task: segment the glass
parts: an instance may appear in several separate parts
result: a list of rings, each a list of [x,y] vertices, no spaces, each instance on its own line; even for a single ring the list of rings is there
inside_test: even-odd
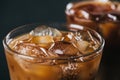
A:
[[[110,56],[112,59],[112,54],[118,52],[119,52],[120,46],[120,25],[119,27],[120,23],[120,3],[117,1],[101,0],[85,0],[79,1],[79,0],[77,1],[75,3],[75,1],[68,3],[66,7],[65,14],[66,12],[67,22],[69,24],[78,24],[84,26],[86,26],[95,30],[103,36],[106,41],[105,50],[104,49],[105,53],[105,54],[109,54],[106,56]],[[75,28],[77,27],[67,27],[71,30],[75,30],[79,27]]]
[[[73,24],[68,25],[55,23],[56,24],[41,24],[37,23],[39,24],[29,24],[18,27],[15,29],[9,32],[3,41],[3,43],[5,51],[7,61],[11,80],[94,80],[98,70],[102,55],[103,48],[105,43],[103,38],[95,31],[86,27],[81,26]],[[46,48],[48,50],[48,46],[47,48],[44,47],[46,47],[44,42],[48,41],[46,42],[52,41],[51,38],[42,38],[43,44],[39,44],[41,46],[45,46],[43,47],[34,46],[40,42],[41,41],[41,37],[39,40],[40,35],[42,34],[39,34],[39,36],[34,36],[37,35],[38,35],[35,31],[39,31],[39,30],[43,25],[48,26],[59,29],[62,34],[62,37],[61,37],[56,36],[54,41],[57,40],[58,40],[59,44],[57,45],[57,48],[62,48],[65,53],[64,54],[66,55],[62,55],[61,52],[62,51],[58,51],[59,56],[56,57],[57,52],[53,58],[53,54],[54,55],[52,52],[52,58],[51,56],[45,57],[41,52],[39,56],[39,51],[34,53],[31,52],[33,52],[39,50],[37,49],[43,50],[44,53]],[[80,53],[83,51],[81,50],[80,50],[81,52],[78,51],[78,50],[87,45],[87,41],[90,41],[90,45],[92,42],[91,48],[87,48],[90,49],[85,51],[89,51],[84,54],[81,54],[78,55],[78,52]],[[79,41],[78,44],[81,46],[73,47],[72,43],[71,45],[70,42],[75,38],[74,36],[76,35],[78,42],[80,38],[80,42],[81,40],[81,35],[83,39],[84,40],[82,44],[81,45]],[[77,31],[77,34],[76,31],[71,32],[64,27],[66,27],[70,26],[77,26],[81,28]],[[29,39],[29,38],[28,34],[30,33],[34,39],[34,40]],[[50,28],[47,28],[47,30],[44,35],[50,33],[47,33],[47,31],[51,31]],[[60,34],[56,29],[54,30],[58,33],[53,33],[52,35],[56,34],[58,35]],[[50,46],[49,50],[52,50],[55,49],[56,47],[55,47],[52,49],[53,45],[51,46]],[[68,36],[75,34],[72,39]],[[68,44],[66,45],[60,44],[61,42],[66,43]],[[96,43],[97,45],[97,46],[95,50],[92,49],[93,46],[95,48]],[[59,40],[61,40],[60,38],[62,38],[62,41],[60,42]],[[39,28],[35,28],[39,26],[40,26]],[[84,34],[88,33],[88,35],[86,35]],[[74,54],[75,51],[77,54]],[[41,32],[43,31],[44,34],[44,32],[42,29]],[[28,50],[28,54],[27,52],[26,50]],[[46,52],[46,54],[45,56],[48,54]],[[34,43],[35,41],[35,44],[32,44]],[[25,39],[27,39],[28,37],[28,40]],[[32,42],[30,41],[33,41],[33,43]],[[54,43],[55,45],[55,42],[53,42]],[[23,48],[22,50],[20,49]],[[66,53],[65,51],[66,49]]]

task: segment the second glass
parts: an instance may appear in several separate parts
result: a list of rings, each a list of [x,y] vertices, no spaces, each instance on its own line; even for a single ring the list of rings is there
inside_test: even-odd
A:
[[[118,2],[106,0],[84,0],[82,1],[78,1],[74,2],[76,1],[71,2],[68,4],[67,4],[65,12],[67,17],[67,23],[70,24],[78,24],[84,26],[86,26],[95,30],[101,34],[104,38],[106,40],[106,44],[105,47],[106,47],[105,51],[108,51],[105,53],[109,53],[113,54],[116,50],[116,52],[119,52],[120,46],[120,25],[119,27],[120,23],[120,3]],[[79,27],[67,27],[71,30],[75,30],[80,28]]]

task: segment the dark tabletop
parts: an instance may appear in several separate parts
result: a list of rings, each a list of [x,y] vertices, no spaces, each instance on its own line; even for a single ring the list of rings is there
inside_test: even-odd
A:
[[[0,53],[0,80],[10,80],[9,78],[9,74],[7,66],[6,59],[4,53],[3,44],[2,46],[2,41],[5,35],[11,30],[17,26],[18,26],[31,23],[42,22],[66,22],[65,12],[64,14],[66,4],[72,0],[69,0],[35,0],[0,0],[0,48],[1,46]],[[108,52],[103,51],[103,56],[101,62],[99,72],[97,78],[97,80],[120,80],[120,47],[118,50],[114,49],[114,51],[112,52],[108,50]],[[115,48],[114,45],[111,49]]]

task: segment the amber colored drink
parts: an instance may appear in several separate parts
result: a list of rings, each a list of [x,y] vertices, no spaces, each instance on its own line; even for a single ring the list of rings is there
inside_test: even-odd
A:
[[[98,70],[102,55],[102,53],[104,45],[104,41],[102,37],[96,32],[93,30],[83,27],[80,28],[82,29],[76,32],[65,31],[61,31],[55,28],[49,27],[50,25],[30,24],[32,25],[25,25],[17,28],[13,30],[7,35],[3,41],[7,61],[11,80],[94,80]],[[51,25],[54,26],[56,25]]]

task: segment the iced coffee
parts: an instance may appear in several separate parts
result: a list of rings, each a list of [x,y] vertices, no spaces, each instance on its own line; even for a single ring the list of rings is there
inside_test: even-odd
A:
[[[119,48],[120,44],[120,15],[120,4],[119,2],[115,2],[107,0],[86,0],[84,1],[72,2],[67,5],[66,8],[65,12],[67,17],[67,23],[70,24],[78,24],[80,25],[89,27],[97,31],[98,32],[105,38],[106,42],[106,47],[107,45],[108,50],[110,50],[108,47],[112,47],[113,49],[113,46],[117,48]],[[79,27],[67,27],[71,30],[75,30],[80,28]],[[113,51],[115,51],[114,49]]]
[[[25,25],[17,28],[13,30],[9,33],[8,34],[3,41],[7,61],[11,80],[94,80],[98,70],[102,55],[102,53],[104,45],[104,41],[102,37],[95,31],[91,29],[84,27],[80,26],[81,30],[75,31],[69,32],[71,31],[59,30],[57,29],[56,25],[48,25],[35,24],[31,24],[29,25]],[[57,25],[60,29],[63,26],[78,26],[80,25],[63,25],[59,26]]]

